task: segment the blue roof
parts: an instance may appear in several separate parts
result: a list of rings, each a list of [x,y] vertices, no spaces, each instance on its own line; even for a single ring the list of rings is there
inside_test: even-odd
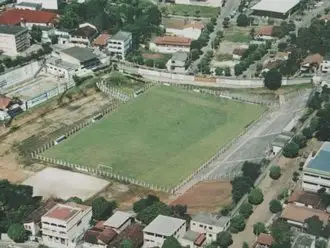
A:
[[[330,142],[326,142],[321,148],[319,152],[317,153],[315,158],[311,160],[307,166],[307,168],[326,172],[330,172]]]

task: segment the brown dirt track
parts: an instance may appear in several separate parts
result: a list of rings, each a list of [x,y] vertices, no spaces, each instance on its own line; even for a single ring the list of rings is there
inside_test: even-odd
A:
[[[216,212],[223,206],[231,203],[231,189],[232,189],[230,181],[210,181],[206,182],[202,182],[197,184],[190,189],[184,194],[179,197],[170,204],[174,205],[179,204],[188,206],[188,212],[191,214],[201,211],[205,211]]]

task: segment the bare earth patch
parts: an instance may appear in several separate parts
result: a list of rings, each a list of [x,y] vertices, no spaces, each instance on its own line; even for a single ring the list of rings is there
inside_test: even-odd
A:
[[[190,189],[184,194],[179,197],[170,204],[174,205],[179,204],[183,205],[187,205],[189,214],[193,214],[202,211],[207,211],[216,212],[223,206],[231,203],[231,191],[232,187],[230,181],[209,181],[207,182],[202,182],[197,184]]]
[[[142,53],[142,56],[146,59],[158,59],[163,57],[163,56],[162,54],[154,53]]]

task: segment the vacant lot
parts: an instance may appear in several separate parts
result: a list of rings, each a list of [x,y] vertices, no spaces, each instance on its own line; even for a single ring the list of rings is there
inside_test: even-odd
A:
[[[246,28],[234,26],[225,30],[224,35],[224,40],[231,42],[244,43],[248,43],[250,40],[250,29],[252,28]],[[220,45],[221,47],[221,44]]]
[[[190,189],[185,193],[171,203],[171,204],[175,205],[179,204],[182,205],[186,205],[188,208],[188,212],[191,214],[197,213],[201,211],[206,211],[217,212],[223,206],[231,203],[231,191],[232,187],[230,181],[209,181],[207,182],[202,182],[197,184]]]
[[[132,100],[104,119],[81,131],[56,146],[45,152],[45,156],[55,158],[82,165],[97,167],[101,164],[110,167],[116,173],[161,186],[172,187],[185,178],[218,150],[222,146],[230,141],[263,112],[263,107],[257,105],[243,104],[225,99],[217,98],[172,87],[160,86],[149,90],[141,96]]]
[[[218,9],[214,7],[204,6],[189,5],[181,4],[172,4],[168,5],[164,5],[167,7],[168,13],[172,15],[183,16],[192,16],[197,18],[200,17],[205,18],[209,18],[216,17],[218,14]]]

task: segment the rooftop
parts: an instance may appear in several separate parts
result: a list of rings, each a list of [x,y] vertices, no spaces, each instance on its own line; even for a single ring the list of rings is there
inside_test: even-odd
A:
[[[300,223],[304,223],[306,219],[307,219],[314,216],[318,216],[320,220],[324,222],[325,224],[328,222],[329,216],[327,213],[321,210],[314,209],[305,207],[302,207],[296,206],[292,204],[288,204],[284,209],[281,214],[281,218],[288,220],[294,221]]]
[[[275,26],[272,25],[266,25],[259,27],[259,29],[257,31],[257,35],[266,36],[272,36],[273,27]]]
[[[316,64],[320,65],[323,61],[323,56],[317,53],[315,54],[311,54],[306,57],[301,64]]]
[[[93,42],[93,45],[96,46],[103,46],[107,45],[108,40],[111,36],[109,34],[103,33],[104,34],[100,34]]]
[[[133,214],[126,212],[120,211],[116,211],[111,217],[104,222],[104,226],[112,227],[115,228],[119,228],[128,220],[134,216]]]
[[[17,3],[15,6],[29,7],[39,9],[41,8],[42,4],[35,3],[29,2],[19,2],[21,3]]]
[[[294,191],[288,199],[288,203],[293,203],[295,202],[303,204],[306,206],[311,206],[316,209],[320,209],[323,210],[327,207],[322,204],[321,197],[317,193],[301,191]]]
[[[0,110],[6,109],[9,104],[10,104],[11,100],[11,98],[4,96],[0,95]]]
[[[230,217],[226,216],[220,216],[219,218],[216,216],[212,214],[208,213],[199,213],[191,218],[193,219],[191,220],[203,223],[210,225],[221,227],[223,227],[230,221]]]
[[[20,26],[6,25],[1,25],[0,23],[0,33],[15,35],[18,34],[23,31],[28,30],[25,28]]]
[[[206,238],[205,234],[200,233],[189,230],[188,230],[183,237],[183,239],[188,240],[192,242],[196,245],[198,246],[202,246],[202,245],[206,239]]]
[[[71,35],[74,36],[85,37],[89,39],[90,39],[94,38],[97,34],[98,31],[92,27],[88,25],[84,25],[86,26],[82,26],[71,32]]]
[[[111,247],[119,248],[121,247],[120,245],[122,241],[128,239],[132,241],[133,247],[131,248],[138,248],[142,246],[143,240],[143,229],[141,225],[136,223],[129,226],[122,232],[118,235],[116,237],[112,242],[111,240]]]
[[[117,235],[117,234],[113,229],[109,228],[105,229],[100,229],[95,227],[85,232],[84,237],[85,238],[83,238],[85,242],[93,244],[98,244],[98,240],[102,241],[105,244],[109,244]]]
[[[188,21],[184,19],[164,18],[162,22],[165,28],[174,29],[178,29],[180,30],[188,28],[200,29],[200,30],[204,28],[204,24],[200,22],[192,21]]]
[[[118,32],[112,37],[111,36],[111,40],[117,40],[124,41],[128,39],[129,39],[129,38],[131,35],[131,33],[129,32],[120,31]]]
[[[58,220],[67,221],[80,212],[86,210],[91,207],[87,206],[70,202],[71,203],[59,204],[58,204],[55,206],[44,215],[43,217],[53,218]]]
[[[32,212],[26,217],[24,221],[25,223],[29,223],[33,222],[38,223],[41,221],[41,217],[44,215],[58,203],[52,199],[49,199],[41,206]]]
[[[160,45],[171,45],[184,46],[189,47],[191,43],[192,40],[189,38],[178,36],[159,36],[154,39],[155,44]]]
[[[252,10],[265,11],[278,13],[285,14],[294,7],[301,1],[299,0],[262,0],[259,2],[251,8]]]
[[[323,172],[330,173],[330,168],[329,164],[330,158],[330,142],[325,142],[322,146],[318,152],[315,156],[315,157],[311,159],[309,163],[307,164],[306,168],[308,168],[319,171]]]
[[[172,217],[161,215],[160,215],[154,219],[150,224],[143,229],[144,232],[147,232],[154,233],[166,236],[170,236],[174,234],[174,232],[182,226],[185,222],[185,220],[180,219]]]
[[[171,58],[171,60],[179,61],[184,62],[187,60],[188,56],[188,54],[184,52],[177,52],[173,54]]]
[[[61,52],[65,53],[73,57],[78,60],[82,63],[96,58],[96,56],[91,49],[87,48],[79,47],[75,46],[62,50]]]
[[[11,9],[4,12],[0,15],[0,24],[14,25],[18,25],[19,24],[23,21],[31,23],[53,23],[55,22],[57,18],[57,14],[52,12],[42,11],[38,10],[20,9]]]
[[[272,236],[270,234],[262,233],[258,236],[257,241],[257,243],[263,245],[271,246],[274,240]]]

